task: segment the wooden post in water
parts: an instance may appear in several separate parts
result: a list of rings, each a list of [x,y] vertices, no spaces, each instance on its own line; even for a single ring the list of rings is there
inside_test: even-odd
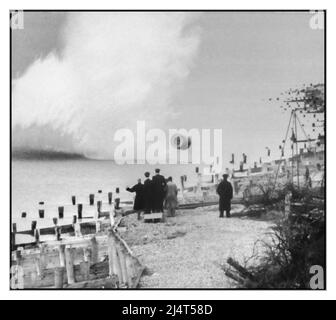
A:
[[[77,208],[78,214],[78,220],[82,220],[83,205],[84,204],[78,204]]]
[[[35,232],[37,225],[37,221],[32,221],[31,224],[31,232],[32,236],[35,236]]]
[[[94,205],[94,194],[90,194],[89,197],[89,203],[91,206]]]
[[[98,218],[100,217],[100,214],[102,210],[103,199],[102,194],[102,190],[98,190],[97,200],[97,204]]]
[[[35,239],[36,244],[39,244],[40,240],[40,233],[36,226],[37,225],[35,220],[34,222],[33,220],[32,225],[35,221],[35,228],[33,230],[33,235]]]
[[[118,210],[120,209],[120,190],[118,186],[116,189],[116,194],[115,205],[115,209]]]
[[[39,214],[39,218],[42,219],[44,218],[45,211],[44,208],[44,202],[39,202],[39,207],[38,212]]]
[[[102,204],[102,201],[100,200],[98,201],[97,202],[97,208],[98,216],[99,218],[99,214],[101,213]]]
[[[98,201],[97,202],[97,210],[95,215],[96,225],[96,233],[100,232],[101,225],[99,220],[102,207],[102,201],[100,200]]]
[[[95,217],[96,221],[97,232],[98,232],[99,224],[98,226],[97,222],[100,217],[100,215],[102,207],[102,190],[98,190],[97,201],[96,199],[97,205],[97,216]]]
[[[72,196],[72,205],[76,205],[76,196]]]
[[[67,277],[67,281],[69,285],[74,284],[75,282],[74,264],[73,259],[73,251],[71,247],[66,247],[65,250],[66,265]]]
[[[39,209],[39,218],[42,219],[44,218],[44,210],[43,209]]]
[[[108,204],[111,205],[112,203],[112,199],[113,193],[112,192],[108,192]]]
[[[57,218],[53,218],[53,222],[55,227],[55,232],[56,240],[59,241],[61,237],[60,232],[60,228],[58,226],[58,220]]]
[[[64,217],[64,206],[59,206],[58,209],[58,215],[59,219],[63,219]]]
[[[115,201],[115,209],[118,210],[120,209],[120,198],[116,198]]]
[[[31,226],[31,233],[32,235],[35,239],[35,243],[38,244],[39,244],[39,232],[37,228],[37,221],[32,221]]]
[[[56,228],[57,234],[57,241],[60,241],[62,237],[61,233],[62,235],[62,230],[60,226],[57,226],[57,230]]]

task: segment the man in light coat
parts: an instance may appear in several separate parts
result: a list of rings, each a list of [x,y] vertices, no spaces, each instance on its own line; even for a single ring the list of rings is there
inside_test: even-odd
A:
[[[175,213],[178,203],[177,197],[178,191],[177,185],[174,183],[172,177],[169,177],[168,180],[166,187],[166,194],[165,199],[167,211],[168,216],[173,217],[171,216],[175,216]]]

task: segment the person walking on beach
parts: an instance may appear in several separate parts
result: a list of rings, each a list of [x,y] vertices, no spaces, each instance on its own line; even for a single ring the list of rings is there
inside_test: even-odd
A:
[[[169,177],[168,180],[166,187],[166,193],[165,200],[167,211],[167,213],[168,217],[172,217],[175,216],[175,213],[178,203],[177,197],[178,191],[177,185],[174,183],[172,177]]]
[[[153,189],[153,201],[154,199],[153,206],[153,212],[163,212],[163,204],[165,196],[165,192],[166,182],[165,178],[160,173],[160,169],[156,169],[155,171],[156,175],[152,177]]]
[[[220,198],[219,201],[219,206],[220,216],[218,217],[223,218],[224,216],[224,211],[226,211],[226,217],[230,217],[231,204],[231,200],[233,196],[233,189],[231,183],[227,180],[228,178],[228,174],[223,174],[223,179],[219,184],[217,188],[217,192]]]
[[[143,196],[144,204],[144,213],[147,214],[151,213],[153,206],[153,184],[151,179],[150,178],[150,173],[146,171],[145,176],[146,178],[144,182]]]
[[[141,213],[144,209],[144,186],[141,182],[141,179],[138,179],[138,183],[131,188],[126,188],[127,191],[133,193],[135,192],[136,195],[135,196],[133,208],[137,213],[138,215],[138,220],[140,220],[141,214]]]

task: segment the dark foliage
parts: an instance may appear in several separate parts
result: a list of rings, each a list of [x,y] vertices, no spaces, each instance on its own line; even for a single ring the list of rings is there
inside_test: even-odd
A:
[[[280,288],[292,289],[297,288],[303,289],[310,288],[309,284],[311,279],[310,268],[314,265],[322,266],[325,271],[325,219],[324,200],[319,197],[320,191],[304,190],[298,190],[291,186],[286,186],[286,191],[291,190],[293,197],[290,215],[276,222],[272,228],[268,238],[272,240],[263,242],[263,247],[266,249],[256,266],[251,266],[243,267],[229,259],[228,262],[232,267],[225,270],[227,275],[237,281],[241,287],[248,288],[261,288],[265,289]]]

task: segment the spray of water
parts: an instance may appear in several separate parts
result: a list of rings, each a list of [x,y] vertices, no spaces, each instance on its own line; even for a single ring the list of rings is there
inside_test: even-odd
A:
[[[13,149],[49,150],[76,153],[95,158],[112,158],[115,145],[113,138],[115,130],[126,127],[135,128],[136,120],[145,120],[150,127],[164,127],[173,111],[172,98],[180,83],[189,75],[199,43],[199,30],[195,23],[196,15],[184,13],[106,13],[75,13],[69,14],[63,33],[64,48],[60,55],[52,53],[45,58],[36,60],[20,78],[13,80],[13,94],[12,98],[13,116]]]

